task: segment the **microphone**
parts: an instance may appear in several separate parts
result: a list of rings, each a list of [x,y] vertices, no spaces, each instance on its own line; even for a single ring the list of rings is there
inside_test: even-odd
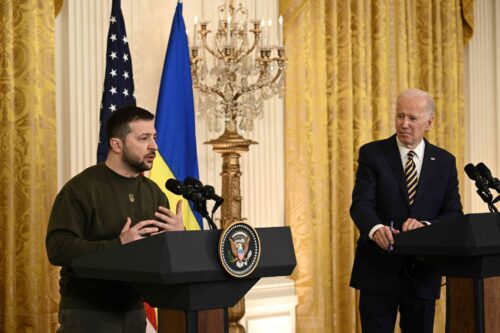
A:
[[[215,190],[213,186],[208,185],[204,185],[202,189],[201,190],[202,194],[208,199],[209,199],[213,200],[217,202],[222,201],[223,203],[224,199],[215,193]]]
[[[203,184],[197,179],[193,177],[189,176],[184,179],[184,185],[191,186],[196,189],[196,190],[201,191]]]
[[[182,195],[185,199],[190,200],[196,203],[203,202],[205,199],[202,194],[198,191],[193,186],[187,185],[175,179],[171,178],[166,181],[165,185],[167,189],[173,193],[178,195]]]
[[[475,184],[478,189],[482,191],[491,195],[488,188],[488,181],[482,177],[478,170],[473,164],[469,163],[463,168],[470,179],[475,181]]]
[[[481,176],[487,181],[489,187],[496,190],[499,194],[500,192],[500,180],[496,178],[493,177],[491,172],[489,168],[483,163],[482,162],[478,164],[477,163],[476,167]]]
[[[493,197],[489,190],[488,183],[488,181],[482,177],[476,168],[473,164],[469,163],[463,168],[470,179],[475,181],[475,184],[478,190],[477,192],[483,200],[484,201],[490,205],[492,201]]]
[[[194,204],[194,210],[198,211],[208,222],[211,229],[218,229],[216,225],[210,217],[207,211],[206,206],[206,202],[207,198],[201,193],[202,186],[201,182],[192,177],[187,177],[183,183],[175,179],[168,179],[165,185],[167,189],[177,195],[182,195],[186,199],[192,201]]]
[[[202,194],[206,197],[204,198],[210,199],[215,201],[215,203],[212,209],[212,214],[223,204],[224,200],[224,199],[216,194],[215,191],[214,187],[209,185],[205,185],[202,189]]]
[[[186,185],[191,186],[200,192],[205,198],[210,200],[214,200],[216,203],[213,210],[214,212],[224,201],[224,199],[216,194],[215,191],[214,187],[210,185],[204,185],[198,180],[190,176],[185,178],[184,183]]]

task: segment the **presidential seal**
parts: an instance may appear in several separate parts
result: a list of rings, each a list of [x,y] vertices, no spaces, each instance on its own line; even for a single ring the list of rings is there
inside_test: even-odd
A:
[[[257,266],[260,258],[260,240],[255,229],[243,222],[235,222],[226,228],[222,233],[219,240],[219,255],[222,265],[226,272],[235,277],[239,278],[247,276],[252,273]]]

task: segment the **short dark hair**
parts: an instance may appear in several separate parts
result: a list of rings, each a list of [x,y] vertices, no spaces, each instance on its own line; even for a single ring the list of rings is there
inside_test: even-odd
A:
[[[135,106],[124,106],[112,113],[112,115],[108,119],[106,125],[106,129],[108,146],[110,146],[110,139],[117,137],[124,141],[127,134],[131,132],[130,123],[137,120],[154,120],[154,115],[150,112],[142,108]]]

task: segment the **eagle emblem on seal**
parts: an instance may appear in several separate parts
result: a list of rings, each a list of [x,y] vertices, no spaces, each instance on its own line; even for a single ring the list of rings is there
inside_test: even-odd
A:
[[[250,249],[249,251],[250,237],[245,233],[240,231],[236,233],[229,239],[232,256],[231,261],[236,264],[237,268],[241,268],[248,265],[248,261],[251,257],[253,253]]]
[[[249,225],[243,222],[237,221],[232,224],[223,230],[219,239],[219,258],[224,269],[228,273],[234,277],[241,278],[250,275],[256,268],[260,258],[260,240],[257,232]]]

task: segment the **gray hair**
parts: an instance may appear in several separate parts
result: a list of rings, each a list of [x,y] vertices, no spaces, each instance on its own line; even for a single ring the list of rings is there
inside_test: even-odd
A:
[[[425,98],[426,102],[427,115],[430,118],[434,116],[435,103],[434,102],[432,95],[425,91],[415,88],[411,88],[406,90],[401,93],[400,94],[397,99],[397,103],[398,105],[401,98],[416,97],[421,97]]]

